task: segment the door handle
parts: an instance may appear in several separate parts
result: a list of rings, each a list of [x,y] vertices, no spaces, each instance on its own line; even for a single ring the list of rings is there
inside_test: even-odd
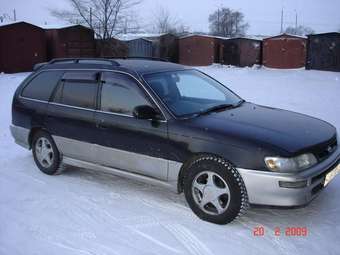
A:
[[[105,124],[105,121],[104,120],[100,120],[100,121],[96,123],[96,127],[100,129],[107,130],[105,129],[109,129],[109,125]]]
[[[105,130],[110,128],[109,127],[109,126],[101,124],[97,124],[97,126],[96,124],[97,128]]]

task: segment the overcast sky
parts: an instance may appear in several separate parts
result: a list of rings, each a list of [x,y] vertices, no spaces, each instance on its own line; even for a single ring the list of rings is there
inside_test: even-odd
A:
[[[193,31],[209,32],[208,18],[209,14],[221,6],[228,7],[243,12],[246,20],[251,25],[248,34],[254,35],[258,34],[267,35],[272,35],[280,32],[280,19],[282,6],[284,9],[284,23],[285,27],[295,24],[295,12],[298,12],[298,24],[308,26],[317,32],[338,31],[340,28],[340,17],[339,13],[340,7],[340,0],[252,0],[185,0],[144,0],[136,11],[141,24],[148,25],[152,24],[152,18],[159,7],[162,6],[168,9],[170,13]],[[12,14],[14,8],[16,11],[18,20],[23,20],[37,24],[45,24],[43,23],[52,24],[59,23],[59,21],[52,17],[49,12],[49,8],[68,8],[67,0],[0,0],[0,14],[6,13]]]

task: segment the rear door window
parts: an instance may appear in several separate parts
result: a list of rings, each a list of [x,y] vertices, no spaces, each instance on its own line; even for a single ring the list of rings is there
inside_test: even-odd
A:
[[[62,83],[58,87],[55,93],[54,102],[61,104],[78,107],[90,109],[95,109],[96,103],[97,91],[98,85],[97,81],[93,79],[89,80],[81,80],[78,78],[74,79],[64,79]],[[78,76],[71,73],[66,74],[65,73],[64,77],[76,77]]]
[[[54,89],[58,83],[62,76],[64,72],[62,71],[44,71],[39,74],[32,79],[24,88],[22,94],[23,97],[45,101],[49,101],[49,100]]]

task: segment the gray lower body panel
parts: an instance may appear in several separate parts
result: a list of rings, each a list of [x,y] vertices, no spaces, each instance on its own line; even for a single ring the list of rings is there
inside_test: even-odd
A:
[[[11,133],[16,143],[21,146],[27,149],[30,149],[29,138],[30,130],[25,128],[13,125],[11,125],[10,128]]]
[[[138,174],[124,170],[114,168],[101,165],[88,162],[71,158],[67,157],[63,157],[63,163],[68,165],[75,166],[88,169],[101,171],[102,172],[111,173],[115,175],[147,183],[154,185],[161,186],[168,188],[174,192],[178,193],[177,184],[177,179],[174,183],[174,181],[166,181],[160,180],[150,177],[144,175]]]
[[[177,182],[182,163],[135,153],[120,150],[89,143],[58,136],[52,136],[60,153],[62,154],[64,163],[71,165],[106,171],[115,173],[115,174],[157,184],[165,184],[166,186],[170,186],[177,191]],[[30,149],[29,137],[30,130],[19,126],[11,125],[10,128],[11,133],[16,143],[21,146],[27,149]]]
[[[82,166],[87,165],[89,169],[89,165],[93,169],[95,165],[98,170],[100,168],[108,172],[111,168],[111,172],[118,173],[128,172],[128,173],[136,175],[141,175],[142,178],[154,178],[155,180],[168,182],[172,185],[177,187],[177,182],[180,169],[181,169],[182,163],[168,160],[162,158],[158,158],[145,155],[116,149],[88,143],[58,136],[52,136],[59,150],[63,156],[64,162],[71,165]]]

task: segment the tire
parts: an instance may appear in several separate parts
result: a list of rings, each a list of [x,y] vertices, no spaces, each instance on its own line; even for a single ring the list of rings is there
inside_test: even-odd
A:
[[[248,198],[245,186],[241,176],[231,163],[221,158],[214,156],[200,156],[192,161],[188,166],[184,178],[184,194],[189,205],[192,210],[200,219],[217,224],[228,224],[245,212],[248,207]]]
[[[61,161],[60,154],[54,142],[52,137],[46,132],[42,131],[39,131],[34,134],[32,141],[32,151],[35,163],[42,172],[48,175],[55,175],[60,173],[62,168],[61,165]]]

